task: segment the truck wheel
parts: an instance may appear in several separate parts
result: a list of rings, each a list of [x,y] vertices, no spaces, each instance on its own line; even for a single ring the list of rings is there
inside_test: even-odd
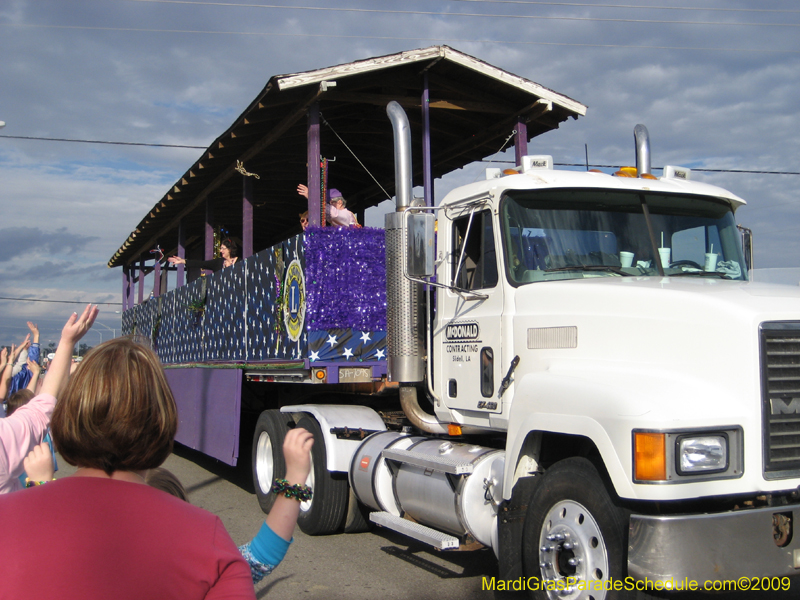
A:
[[[259,416],[254,433],[252,451],[252,465],[254,486],[262,512],[268,513],[275,501],[276,497],[271,491],[274,479],[284,477],[286,468],[282,448],[285,437],[291,417],[276,410],[265,410]]]
[[[595,467],[585,458],[570,458],[557,463],[545,472],[532,495],[525,520],[523,544],[523,563],[527,577],[535,576],[543,590],[532,589],[529,593],[536,599],[604,600],[641,597],[632,592],[578,589],[578,583],[622,581],[626,574],[627,551],[628,512],[614,503]]]
[[[343,525],[348,505],[349,489],[346,474],[329,472],[327,468],[327,454],[322,431],[316,419],[306,416],[299,421],[297,426],[305,429],[312,433],[315,441],[311,451],[312,467],[307,483],[312,487],[313,495],[312,500],[301,503],[298,525],[303,532],[308,535],[322,535],[335,533],[339,531]]]

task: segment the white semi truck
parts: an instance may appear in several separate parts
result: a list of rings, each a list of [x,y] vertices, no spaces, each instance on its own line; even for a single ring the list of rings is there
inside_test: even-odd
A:
[[[487,179],[452,190],[436,208],[420,206],[412,197],[408,122],[399,104],[387,108],[395,133],[397,209],[386,217],[388,370],[404,413],[402,417],[354,404],[297,404],[263,412],[254,443],[254,470],[265,491],[283,467],[278,449],[290,421],[314,431],[313,501],[304,504],[300,523],[310,534],[331,530],[346,511],[346,531],[362,528],[366,519],[443,549],[491,547],[498,557],[502,581],[523,581],[536,597],[609,599],[638,593],[613,583],[627,580],[678,586],[747,578],[784,586],[800,570],[800,538],[794,538],[800,498],[800,289],[751,283],[735,212],[745,201],[728,191],[692,180],[689,169],[666,167],[662,178],[651,175],[647,129],[636,126],[636,166],[614,174],[554,170],[551,156],[528,156],[512,171],[487,170]]]

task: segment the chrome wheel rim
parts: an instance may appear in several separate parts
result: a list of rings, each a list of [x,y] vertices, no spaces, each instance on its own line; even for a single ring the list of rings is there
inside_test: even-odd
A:
[[[609,562],[607,548],[598,524],[591,513],[579,503],[567,500],[555,504],[547,514],[542,525],[539,542],[539,562],[542,580],[549,598],[554,599],[581,599],[604,600],[606,593],[602,584],[609,580]]]
[[[308,486],[314,491],[314,461],[313,450],[310,453],[310,460],[311,468],[308,476],[305,483]],[[310,510],[312,505],[313,499],[313,495],[312,499],[300,502],[300,510],[305,513]]]
[[[273,448],[271,439],[268,433],[261,431],[257,443],[255,471],[258,484],[263,494],[267,494],[271,493],[274,476]]]

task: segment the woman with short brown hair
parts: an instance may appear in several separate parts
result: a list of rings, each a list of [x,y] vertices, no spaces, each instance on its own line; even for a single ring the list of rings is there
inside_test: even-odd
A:
[[[4,550],[4,560],[0,562],[0,597],[80,598],[86,600],[161,598],[255,598],[250,570],[218,517],[145,484],[145,470],[159,466],[170,453],[177,424],[177,408],[158,359],[150,349],[123,337],[105,342],[89,352],[72,377],[53,414],[52,430],[55,443],[64,460],[78,468],[74,474],[0,499],[3,526],[0,530],[0,545]]]
[[[143,471],[160,466],[171,453],[177,426],[177,410],[173,396],[158,358],[150,349],[127,338],[118,338],[100,345],[89,352],[70,380],[53,413],[51,428],[58,451],[66,462],[83,470],[96,469],[110,476],[116,471],[129,472]]]

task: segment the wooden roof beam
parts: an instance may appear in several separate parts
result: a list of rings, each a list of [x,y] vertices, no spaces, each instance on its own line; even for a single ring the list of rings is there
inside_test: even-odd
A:
[[[503,120],[469,139],[462,141],[437,153],[431,158],[434,165],[440,161],[449,161],[485,143],[493,137],[501,136],[506,132],[512,131],[519,116],[503,119]],[[540,99],[517,111],[517,115],[525,117],[530,121],[552,110],[552,102]]]
[[[282,136],[284,132],[299,120],[304,117],[312,104],[320,99],[326,93],[320,88],[313,93],[294,111],[275,128],[273,129],[239,158],[243,162],[249,160]],[[221,173],[192,201],[182,210],[164,227],[162,231],[175,227],[180,220],[201,205],[210,194],[222,185],[232,176],[236,173],[234,161]],[[158,241],[161,231],[148,239],[141,247],[151,246]],[[130,264],[136,261],[136,256],[127,260],[125,264]]]

